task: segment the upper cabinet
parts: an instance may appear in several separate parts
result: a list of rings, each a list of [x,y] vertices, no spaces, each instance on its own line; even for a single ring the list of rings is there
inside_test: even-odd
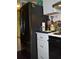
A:
[[[56,10],[56,9],[52,7],[52,5],[62,0],[43,0],[43,10],[44,14],[53,13],[53,12],[57,12],[59,10]]]

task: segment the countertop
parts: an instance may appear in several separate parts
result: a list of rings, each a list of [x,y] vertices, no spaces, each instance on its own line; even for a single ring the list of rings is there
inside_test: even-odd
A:
[[[53,34],[57,32],[44,32],[40,31],[35,33],[44,33],[48,35],[48,36],[52,36],[61,38],[61,35],[57,34]]]
[[[61,37],[61,35],[57,35],[52,33],[48,35],[51,36],[62,38]]]

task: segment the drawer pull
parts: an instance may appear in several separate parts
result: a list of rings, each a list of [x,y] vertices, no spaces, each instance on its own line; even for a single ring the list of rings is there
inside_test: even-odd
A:
[[[44,59],[42,55],[41,58],[42,59]]]
[[[39,37],[42,39],[43,39],[43,37]]]
[[[44,48],[42,47],[44,46],[40,45],[41,48]]]

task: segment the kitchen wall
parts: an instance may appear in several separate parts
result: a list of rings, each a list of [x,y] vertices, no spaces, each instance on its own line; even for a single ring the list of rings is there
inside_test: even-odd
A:
[[[54,12],[55,10],[56,9],[52,8],[52,5],[57,2],[61,0],[43,0],[43,10],[44,14],[46,14]]]
[[[21,11],[17,10],[17,51],[20,51],[21,50],[21,46],[20,37],[20,12]]]
[[[56,14],[49,15],[49,19],[54,21],[55,22],[61,20],[61,14],[60,13],[56,13]]]

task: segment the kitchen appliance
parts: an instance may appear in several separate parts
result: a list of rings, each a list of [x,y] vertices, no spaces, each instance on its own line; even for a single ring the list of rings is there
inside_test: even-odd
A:
[[[20,15],[21,19],[21,43],[22,49],[26,50],[28,53],[30,58],[28,59],[37,59],[37,48],[36,43],[37,45],[36,41],[37,43],[36,38],[36,33],[34,32],[42,30],[41,29],[41,25],[43,17],[43,7],[35,4],[33,3],[28,2],[28,3],[22,6],[20,11],[21,13],[21,17]]]
[[[61,59],[61,38],[59,37],[49,36],[49,41],[48,39],[49,45],[49,59]]]

